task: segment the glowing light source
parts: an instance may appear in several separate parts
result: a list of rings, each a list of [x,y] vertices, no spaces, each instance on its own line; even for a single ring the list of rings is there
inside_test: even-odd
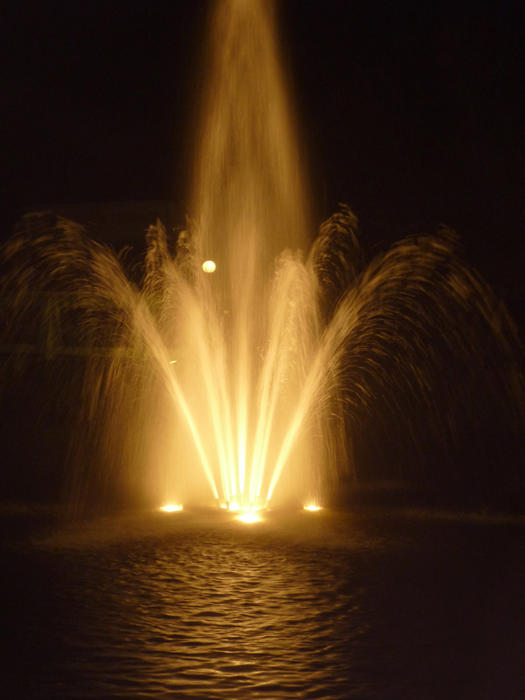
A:
[[[161,511],[166,512],[178,512],[183,510],[183,506],[180,504],[166,504],[160,508]]]
[[[314,512],[318,511],[322,509],[322,507],[312,503],[310,504],[304,505],[304,510],[311,511],[309,512]]]
[[[257,512],[253,511],[248,511],[236,516],[236,520],[238,520],[244,523],[250,524],[262,521],[261,518]]]
[[[202,265],[202,269],[205,273],[210,274],[214,273],[216,269],[216,263],[212,260],[205,260]]]

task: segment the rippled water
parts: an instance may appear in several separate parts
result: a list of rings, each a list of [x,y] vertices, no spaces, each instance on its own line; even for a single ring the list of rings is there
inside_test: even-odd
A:
[[[226,514],[201,512],[172,514],[146,513],[106,518],[44,534],[21,536],[25,515],[9,519],[11,531],[3,546],[4,582],[3,600],[6,605],[4,687],[8,697],[391,698],[519,698],[525,692],[522,658],[525,642],[522,606],[524,522],[381,512],[269,514],[263,523],[248,525],[232,521]]]

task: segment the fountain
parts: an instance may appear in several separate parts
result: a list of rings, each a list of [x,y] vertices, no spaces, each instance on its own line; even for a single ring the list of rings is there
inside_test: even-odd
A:
[[[160,220],[149,228],[141,281],[126,272],[126,258],[89,239],[78,224],[41,213],[23,218],[17,234],[4,248],[3,298],[9,311],[4,342],[24,353],[34,346],[17,340],[21,327],[46,327],[44,346],[48,363],[77,363],[69,381],[77,386],[80,411],[71,436],[66,492],[76,506],[117,491],[125,498],[140,496],[153,503],[211,503],[251,512],[272,503],[297,502],[315,507],[343,483],[358,479],[399,479],[486,493],[499,476],[484,467],[499,455],[502,434],[514,448],[523,426],[523,380],[518,339],[513,323],[486,283],[460,259],[457,237],[450,231],[404,240],[368,263],[359,247],[357,218],[344,206],[325,223],[314,240],[300,155],[277,54],[271,6],[261,0],[225,0],[218,3],[212,20],[211,73],[203,109],[187,230],[170,240]],[[510,469],[511,479],[518,479],[518,459]]]

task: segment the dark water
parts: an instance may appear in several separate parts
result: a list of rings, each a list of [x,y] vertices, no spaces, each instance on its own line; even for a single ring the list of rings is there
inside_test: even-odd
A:
[[[232,522],[225,513],[146,513],[106,518],[44,534],[27,512],[4,512],[3,576],[3,697],[350,698],[525,698],[525,618],[523,606],[525,523],[521,520],[370,511],[272,514],[256,526]]]

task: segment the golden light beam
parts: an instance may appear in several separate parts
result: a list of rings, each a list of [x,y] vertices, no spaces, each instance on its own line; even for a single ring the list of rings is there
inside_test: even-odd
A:
[[[210,465],[198,428],[181,387],[174,374],[167,350],[151,318],[151,314],[143,302],[137,306],[136,313],[137,321],[152,355],[157,362],[157,366],[164,377],[168,388],[177,406],[185,419],[189,429],[206,477],[215,498],[219,497],[218,492]]]

